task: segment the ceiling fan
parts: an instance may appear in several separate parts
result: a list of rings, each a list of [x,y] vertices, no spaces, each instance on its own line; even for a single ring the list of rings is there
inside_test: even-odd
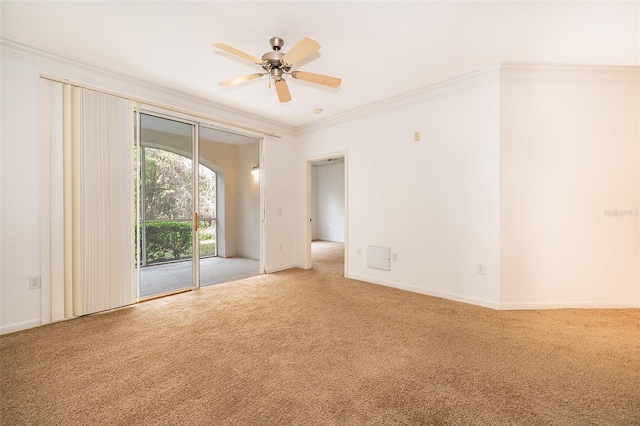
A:
[[[267,75],[274,80],[277,94],[280,102],[284,103],[290,101],[291,97],[284,75],[290,75],[294,78],[334,88],[340,87],[341,79],[335,77],[303,71],[291,71],[292,67],[318,50],[320,46],[318,42],[312,38],[306,37],[299,41],[288,53],[280,52],[285,41],[279,37],[273,37],[269,40],[273,50],[264,54],[261,59],[255,57],[225,43],[212,43],[214,47],[220,49],[261,66],[265,72],[246,75],[219,83],[220,86],[229,87]]]

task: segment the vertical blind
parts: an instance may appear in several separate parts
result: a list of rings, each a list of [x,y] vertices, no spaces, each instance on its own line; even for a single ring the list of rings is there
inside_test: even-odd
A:
[[[45,171],[48,175],[48,198],[44,197],[51,222],[43,224],[43,255],[43,286],[50,288],[50,297],[43,297],[43,322],[88,314],[131,304],[135,300],[133,265],[134,212],[133,197],[133,152],[134,146],[133,103],[120,97],[46,80],[47,114],[49,136],[44,142],[47,147],[49,166]]]

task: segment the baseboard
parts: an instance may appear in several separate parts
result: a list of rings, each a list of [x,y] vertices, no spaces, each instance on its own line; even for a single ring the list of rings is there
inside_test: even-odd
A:
[[[271,268],[266,269],[266,273],[273,273],[289,269],[301,267],[299,265],[295,264],[292,264],[288,265]]]
[[[373,284],[386,286],[421,294],[432,296],[465,303],[484,307],[497,310],[500,309],[500,305],[497,303],[485,300],[460,295],[453,293],[444,292],[435,290],[416,287],[384,280],[374,280],[368,277],[364,277],[350,273],[347,278],[353,279]]]
[[[499,309],[502,310],[538,310],[561,309],[627,309],[640,308],[640,303],[637,302],[633,303],[617,303],[595,302],[556,302],[550,303],[546,302],[544,303],[501,303]]]
[[[0,335],[2,335],[19,331],[31,328],[37,327],[41,325],[41,318],[33,319],[32,320],[24,321],[8,325],[4,325],[0,327]]]

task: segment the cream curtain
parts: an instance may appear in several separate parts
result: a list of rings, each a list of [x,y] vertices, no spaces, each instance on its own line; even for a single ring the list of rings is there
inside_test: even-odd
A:
[[[43,323],[101,311],[127,305],[135,301],[133,274],[134,207],[133,202],[133,152],[134,146],[133,103],[129,100],[87,89],[44,80],[43,103],[48,110],[43,112],[44,126],[48,128],[49,136],[43,138],[43,178],[42,269],[42,313]]]

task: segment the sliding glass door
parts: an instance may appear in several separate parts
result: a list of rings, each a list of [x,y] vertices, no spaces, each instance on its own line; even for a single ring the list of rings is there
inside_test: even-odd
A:
[[[136,264],[138,280],[139,298],[143,299],[168,294],[197,287],[197,264],[193,260],[198,248],[193,242],[198,241],[197,232],[194,226],[195,200],[197,200],[197,189],[194,183],[198,176],[198,170],[193,161],[198,156],[193,153],[197,151],[196,138],[196,125],[189,123],[142,113],[139,120],[139,145],[137,150],[136,167],[137,178],[136,202],[138,209],[137,231],[138,235],[136,247],[138,255]]]
[[[138,300],[142,300],[255,275],[260,273],[260,225],[259,140],[202,126],[198,123],[149,112],[137,114],[135,159],[134,166],[136,203],[136,284]]]

